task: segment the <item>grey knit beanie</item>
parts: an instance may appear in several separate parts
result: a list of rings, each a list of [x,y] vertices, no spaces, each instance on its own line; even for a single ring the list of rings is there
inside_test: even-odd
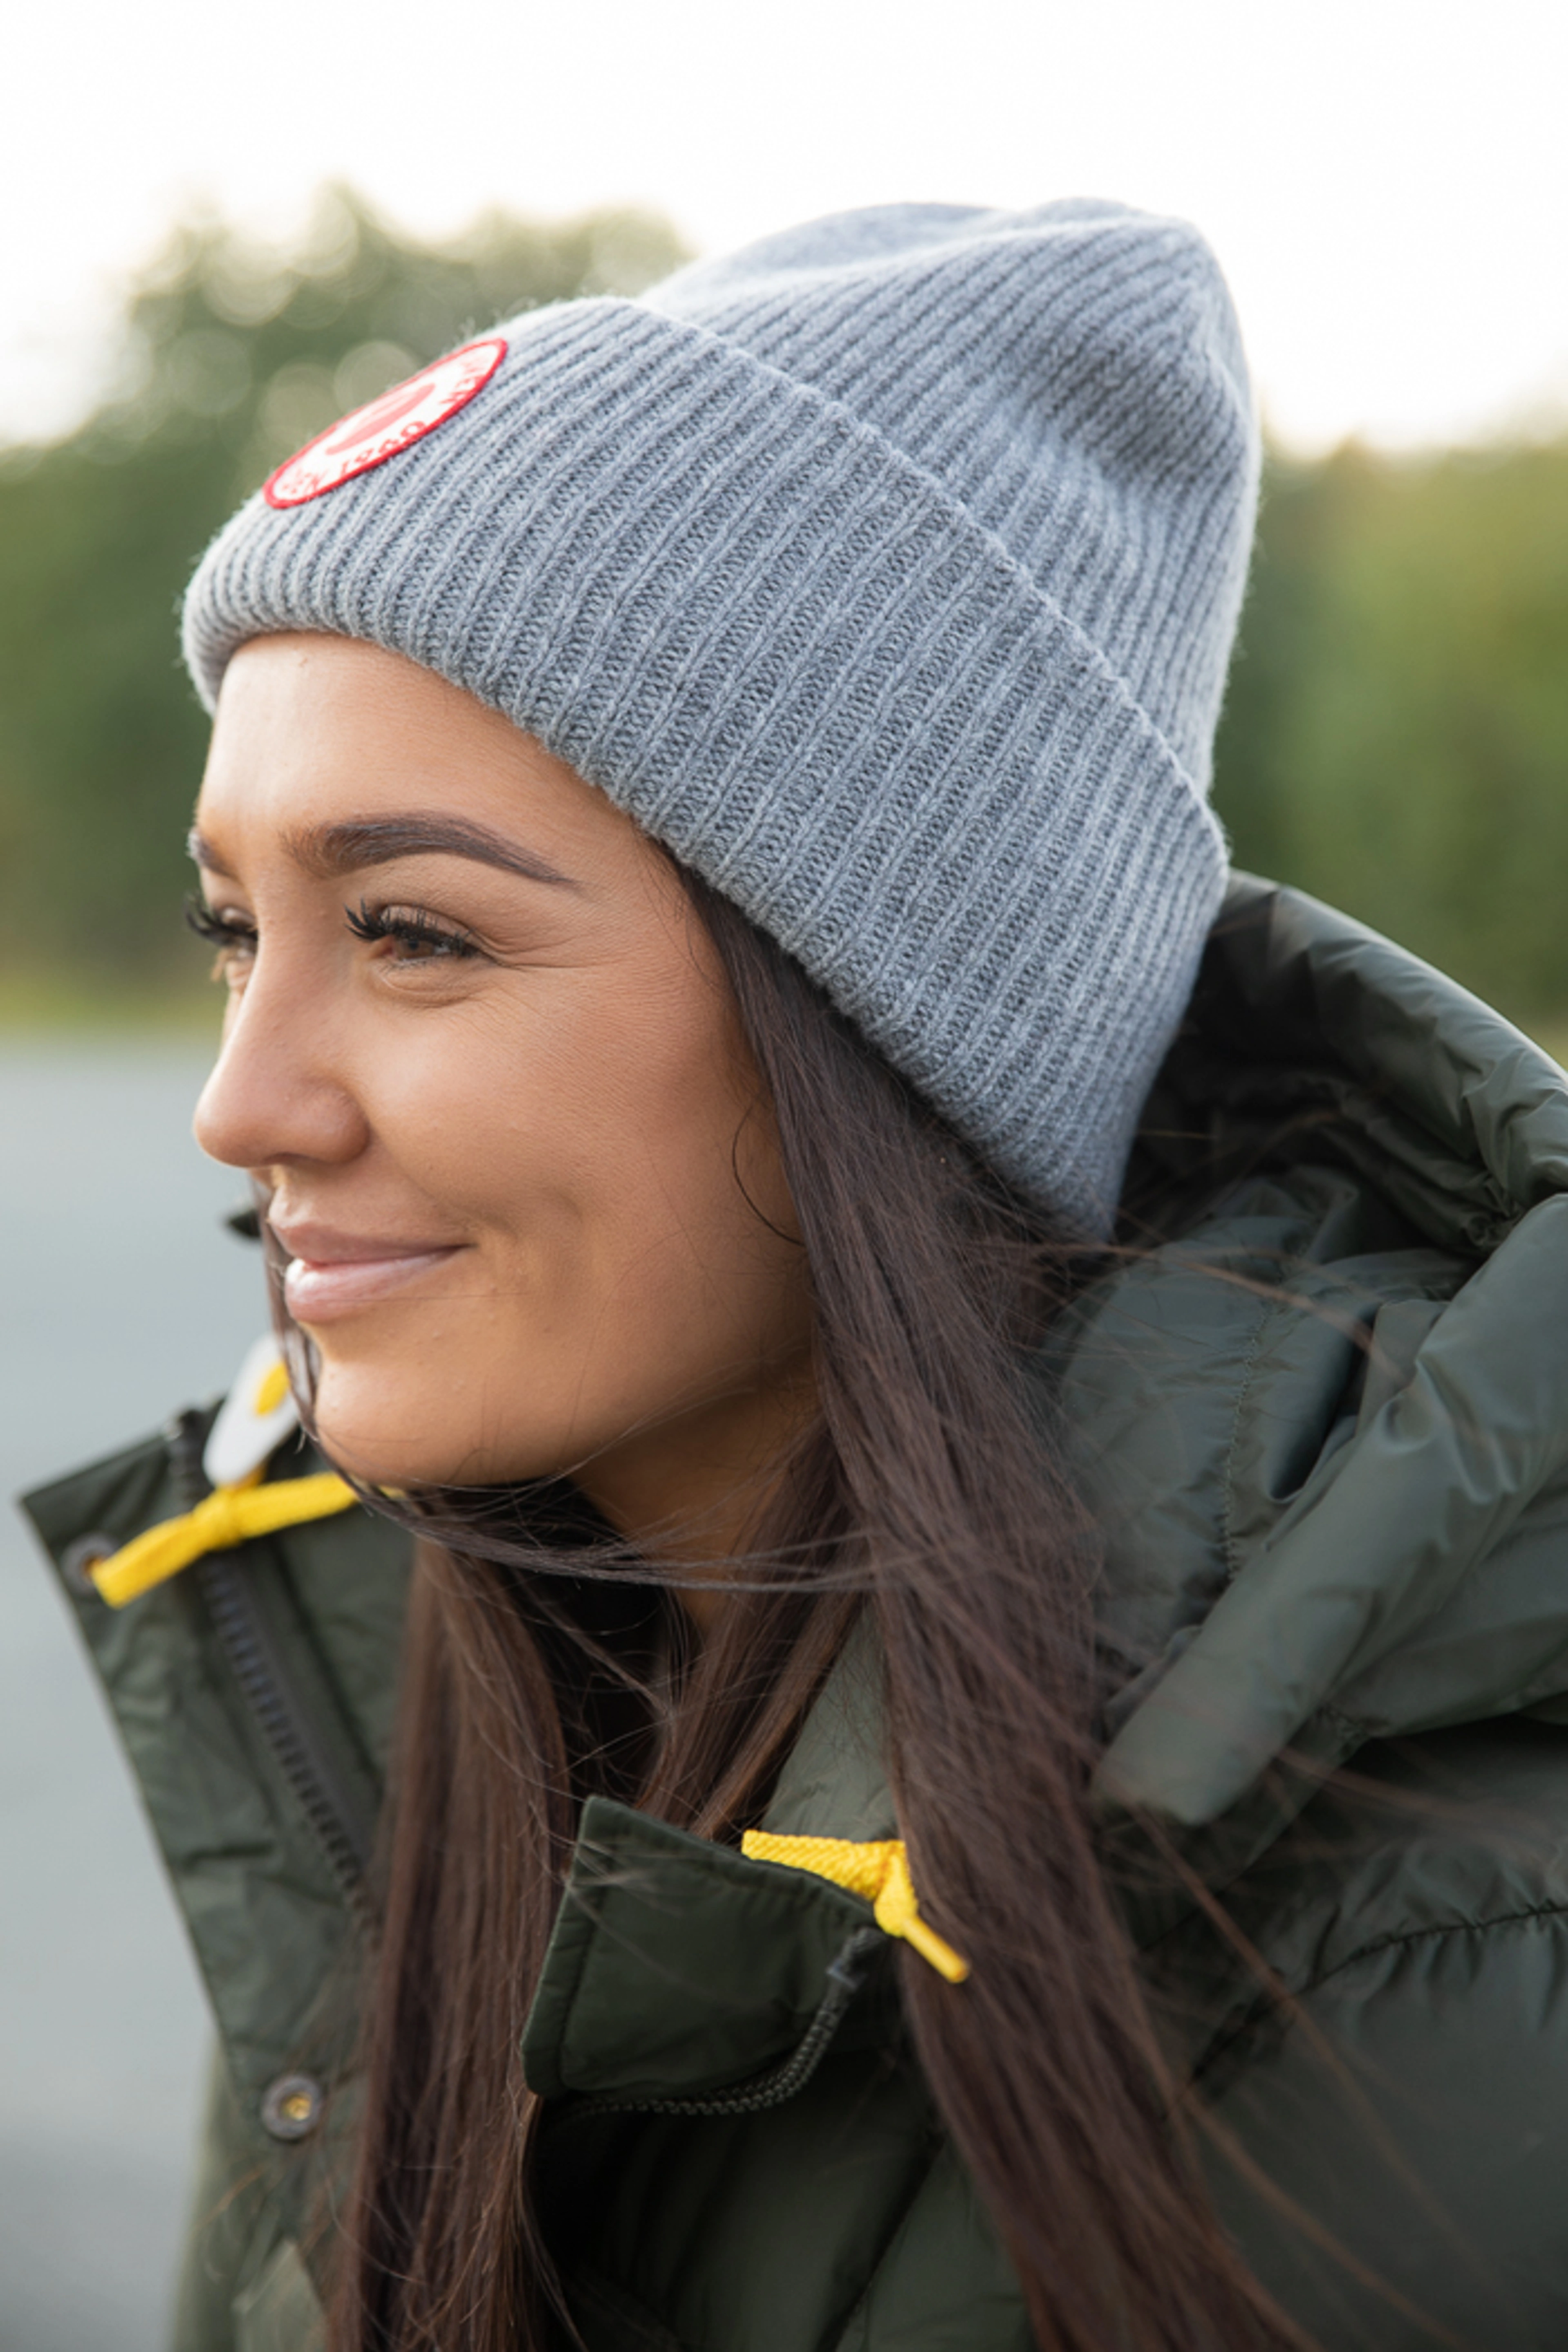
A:
[[[1141,1102],[1181,1017],[1225,877],[1224,840],[1206,805],[1212,738],[1244,580],[1256,492],[1257,432],[1235,318],[1215,262],[1192,228],[1105,204],[1076,200],[1015,214],[900,205],[826,219],[679,273],[637,299],[593,299],[530,312],[312,444],[235,517],[202,562],[185,604],[185,658],[210,708],[231,654],[253,635],[292,629],[345,633],[409,656],[495,707],[588,778],[790,950],[872,1043],[1006,1178],[1081,1226],[1108,1228]]]

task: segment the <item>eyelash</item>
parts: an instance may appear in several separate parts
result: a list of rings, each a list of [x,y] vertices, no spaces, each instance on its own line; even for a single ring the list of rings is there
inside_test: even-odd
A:
[[[443,958],[466,959],[480,952],[473,941],[462,933],[445,925],[423,909],[376,908],[362,898],[357,909],[344,908],[345,922],[353,936],[370,944],[388,938],[411,950],[436,948]],[[257,941],[256,927],[236,914],[221,912],[191,897],[185,901],[184,919],[189,929],[222,954],[254,953]]]
[[[186,927],[200,939],[222,951],[233,952],[254,947],[256,939],[255,929],[237,916],[221,914],[198,898],[188,896],[184,901],[184,917]]]
[[[422,909],[374,908],[363,898],[357,910],[344,909],[348,928],[358,939],[369,942],[390,938],[410,948],[431,947],[456,960],[471,957],[479,952],[474,942],[461,932],[444,924]]]

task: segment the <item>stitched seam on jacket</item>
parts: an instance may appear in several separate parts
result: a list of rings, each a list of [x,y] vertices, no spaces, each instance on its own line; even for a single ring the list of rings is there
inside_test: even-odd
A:
[[[896,2243],[918,2201],[927,2187],[947,2141],[941,2133],[933,2132],[927,2158],[888,2229],[873,2259],[861,2291],[837,2325],[822,2340],[824,2352],[837,2352],[848,2336],[890,2258]]]
[[[1481,1921],[1454,1922],[1447,1926],[1411,1930],[1373,1938],[1299,1988],[1288,1988],[1283,2000],[1261,1990],[1245,2014],[1223,2038],[1211,2044],[1193,2068],[1189,2080],[1194,2084],[1261,2020],[1271,2014],[1289,2014],[1290,2007],[1311,1997],[1361,1961],[1379,1953],[1457,1936],[1484,1935],[1498,1928],[1568,1916],[1568,1903],[1554,1903],[1528,1907]]]
[[[1220,1518],[1221,1546],[1227,1586],[1234,1582],[1242,1570],[1235,1537],[1235,1472],[1241,1442],[1243,1419],[1257,1375],[1265,1333],[1275,1311],[1274,1301],[1261,1301],[1258,1317],[1247,1353],[1232,1415],[1231,1432],[1222,1475],[1222,1499]]]
[[[1465,1922],[1457,1921],[1445,1926],[1414,1929],[1373,1938],[1306,1984],[1301,1998],[1320,1990],[1359,1961],[1381,1952],[1459,1935],[1485,1934],[1495,1928],[1525,1924],[1536,1920],[1568,1916],[1568,1901],[1528,1906],[1484,1920]]]
[[[578,2268],[568,2273],[565,2283],[569,2300],[574,2294],[585,2302],[596,2305],[601,2315],[609,2319],[623,2335],[629,2329],[654,2352],[689,2352],[685,2343],[668,2327],[662,2319],[621,2284],[591,2269]]]

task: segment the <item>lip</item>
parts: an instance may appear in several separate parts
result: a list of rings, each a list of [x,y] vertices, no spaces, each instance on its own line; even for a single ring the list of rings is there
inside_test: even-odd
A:
[[[312,1224],[284,1225],[274,1222],[274,1230],[290,1258],[283,1278],[288,1309],[297,1322],[309,1327],[335,1320],[405,1291],[460,1254],[467,1244],[448,1244],[357,1234]]]

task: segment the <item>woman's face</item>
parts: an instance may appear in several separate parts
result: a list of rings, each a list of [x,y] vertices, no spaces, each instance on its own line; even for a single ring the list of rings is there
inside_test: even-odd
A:
[[[373,1482],[403,1486],[572,1475],[627,1534],[694,1512],[712,1515],[716,1549],[734,1536],[735,1509],[810,1393],[807,1280],[772,1130],[719,962],[668,861],[609,800],[492,710],[409,661],[352,639],[295,635],[255,640],[228,667],[197,812],[196,851],[229,991],[221,1054],[195,1116],[203,1150],[259,1180],[286,1253],[289,1307],[319,1348],[318,1426],[333,1458]]]

